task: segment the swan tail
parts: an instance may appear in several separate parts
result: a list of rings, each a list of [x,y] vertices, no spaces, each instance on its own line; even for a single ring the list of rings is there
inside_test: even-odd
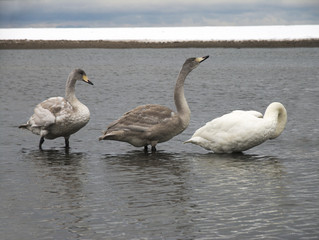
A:
[[[183,142],[184,144],[189,143],[197,144],[196,143],[198,142],[193,138],[192,138],[188,139],[188,140]]]
[[[99,141],[104,140],[106,140],[107,136],[105,135],[103,135],[99,137]]]
[[[29,124],[23,124],[18,127],[18,128],[27,129],[28,125]]]
[[[122,134],[123,136],[123,131],[113,131],[115,132],[107,133],[103,133],[105,134],[99,137],[99,141],[104,140],[119,140],[119,138]]]

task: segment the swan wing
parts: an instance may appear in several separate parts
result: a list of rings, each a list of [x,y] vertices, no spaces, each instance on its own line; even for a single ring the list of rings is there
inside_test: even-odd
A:
[[[192,137],[188,142],[192,142],[191,139],[195,139],[195,144],[201,145],[206,148],[212,150],[216,152],[224,152],[243,151],[253,146],[255,146],[266,140],[265,137],[266,135],[265,130],[263,127],[263,121],[262,114],[258,112],[254,111],[245,111],[237,110],[227,114],[226,114],[207,123],[202,127],[197,130]]]
[[[120,118],[109,125],[106,130],[105,134],[112,131],[117,130],[123,129],[135,131],[141,131],[139,132],[147,131],[151,127],[166,121],[175,115],[172,110],[164,106],[152,104],[148,104],[150,105],[145,105],[139,106],[126,113]]]
[[[62,97],[52,97],[42,102],[35,107],[34,112],[29,121],[29,124],[33,127],[40,127],[43,129],[45,129],[54,124],[58,122],[63,122],[69,116],[73,109],[70,103],[69,103]]]
[[[206,123],[203,127],[199,128],[194,134],[195,135],[202,134],[206,132],[210,134],[214,134],[224,132],[229,132],[231,129],[244,127],[249,125],[248,122],[253,122],[257,119],[258,119],[262,118],[262,114],[258,112],[254,111],[248,111],[236,110],[232,112],[224,115],[220,117],[216,118],[211,121]]]
[[[247,114],[249,114],[257,118],[263,118],[263,114],[257,111],[251,110],[249,111],[242,111],[245,112]]]

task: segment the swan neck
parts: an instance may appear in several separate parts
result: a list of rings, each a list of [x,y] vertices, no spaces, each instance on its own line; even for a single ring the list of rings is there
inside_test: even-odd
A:
[[[272,122],[274,127],[273,126],[273,130],[271,133],[269,138],[272,139],[276,138],[281,134],[285,127],[287,120],[287,113],[285,108],[282,104],[278,103],[271,103],[266,110],[264,115],[264,119],[266,119]]]
[[[77,102],[78,100],[75,95],[75,87],[76,79],[72,78],[71,73],[66,83],[65,94],[65,96],[66,100],[70,102],[71,104]]]
[[[184,82],[186,78],[190,71],[186,69],[182,68],[179,74],[178,78],[176,82],[174,93],[174,98],[176,109],[178,114],[189,118],[190,114],[190,110],[184,94]]]

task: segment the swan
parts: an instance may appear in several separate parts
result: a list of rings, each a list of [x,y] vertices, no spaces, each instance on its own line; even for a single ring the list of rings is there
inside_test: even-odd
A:
[[[144,151],[148,151],[148,145],[151,145],[152,152],[156,151],[156,144],[167,141],[184,131],[188,127],[190,119],[190,110],[184,95],[184,82],[188,74],[210,56],[206,56],[204,57],[190,58],[186,60],[181,69],[176,82],[174,93],[174,97],[176,109],[176,112],[164,106],[152,104],[144,105],[139,106],[130,111],[125,113],[122,117],[108,125],[107,129],[99,139],[100,140],[112,140],[126,142],[136,147],[144,147]]]
[[[262,113],[255,111],[248,111],[236,110],[230,113],[226,114],[207,123],[202,127],[197,130],[189,140],[185,141],[185,143],[192,143],[200,146],[208,150],[211,150],[216,153],[223,153],[242,152],[258,145],[269,139],[273,139],[278,137],[284,129],[287,121],[287,113],[285,108],[280,102],[272,102],[267,108],[263,117]]]
[[[54,139],[60,137],[65,137],[65,147],[69,149],[69,137],[87,124],[90,118],[90,114],[89,109],[76,98],[75,93],[75,84],[77,80],[82,80],[87,83],[93,85],[93,84],[88,78],[85,72],[81,69],[74,69],[69,75],[66,83],[65,92],[65,98],[61,97],[52,97],[40,103],[35,107],[34,112],[26,124],[19,125],[19,128],[26,129],[33,133],[41,136],[38,148],[42,150],[42,145],[45,139]]]

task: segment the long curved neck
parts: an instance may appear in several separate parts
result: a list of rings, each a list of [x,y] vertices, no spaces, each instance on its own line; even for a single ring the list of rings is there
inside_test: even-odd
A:
[[[271,133],[269,138],[272,139],[276,138],[277,137],[281,134],[285,127],[287,120],[287,113],[285,107],[280,103],[275,102],[275,103],[270,104],[267,108],[264,115],[264,119],[271,121],[274,127],[272,132]]]
[[[179,74],[178,78],[176,82],[174,93],[174,99],[176,107],[177,113],[182,117],[186,118],[186,116],[189,120],[190,114],[190,110],[185,97],[184,92],[184,82],[186,78],[190,71],[184,68],[182,68]]]
[[[72,78],[71,74],[70,74],[66,83],[65,94],[65,96],[66,100],[70,102],[71,104],[77,102],[78,100],[75,95],[75,86],[76,80],[73,78]]]

